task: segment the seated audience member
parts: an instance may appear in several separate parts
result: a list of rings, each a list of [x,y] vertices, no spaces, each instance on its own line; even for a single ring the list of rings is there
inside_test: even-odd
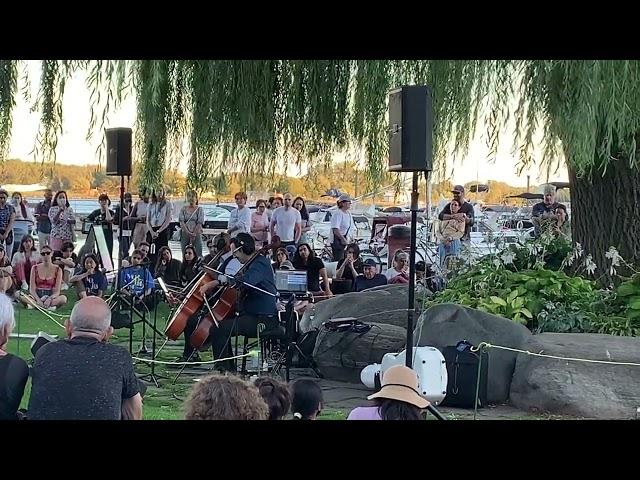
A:
[[[377,273],[377,266],[375,260],[368,258],[363,263],[363,275],[356,276],[355,287],[355,291],[358,292],[371,288],[388,284],[387,283],[387,279],[384,275]]]
[[[4,245],[0,245],[0,293],[4,294],[13,289],[13,268],[8,258],[7,257]]]
[[[139,391],[139,382],[134,372],[132,358],[125,348],[107,343],[113,331],[111,325],[111,310],[103,299],[96,297],[87,297],[77,302],[64,325],[68,338],[42,346],[36,353],[32,374],[32,387],[27,418],[37,420],[138,420],[142,418],[142,400]]]
[[[43,260],[41,263],[32,266],[30,278],[30,294],[39,306],[51,310],[55,310],[57,306],[61,306],[67,303],[67,299],[65,295],[60,294],[60,290],[62,282],[62,269],[58,266],[53,264],[51,260],[52,250],[48,244],[41,247],[40,254]],[[27,306],[33,308],[29,303]]]
[[[316,256],[309,244],[301,243],[297,247],[292,264],[296,270],[303,270],[307,272],[307,290],[312,293],[318,294],[323,293],[329,297],[333,296],[331,291],[325,266],[322,260]],[[322,289],[320,283],[320,278],[322,278]]]
[[[292,401],[291,409],[294,419],[301,420],[316,420],[322,409],[323,397],[321,388],[316,381],[305,379],[298,379],[290,385]]]
[[[206,243],[207,248],[209,253],[203,258],[203,263],[206,265],[214,258],[218,250],[216,246],[216,240],[213,238],[209,238]]]
[[[185,404],[185,420],[266,420],[269,415],[269,408],[261,396],[256,386],[246,382],[236,376],[230,375],[210,375],[202,379],[194,385]]]
[[[341,293],[345,293],[351,291],[355,288],[355,280],[357,276],[363,274],[363,263],[359,255],[360,252],[357,244],[353,243],[347,246],[345,258],[339,260],[337,266],[336,275],[333,283],[337,283],[335,280],[350,280],[351,282],[349,288],[344,292],[338,292]],[[334,293],[338,293],[333,287]]]
[[[144,266],[149,267],[149,252],[150,246],[147,242],[143,241],[137,250],[138,250],[142,257],[140,264]],[[133,251],[132,254],[122,261],[122,266],[125,267],[132,265]]]
[[[380,391],[369,396],[367,398],[375,401],[375,405],[367,407],[357,407],[348,415],[348,420],[422,420],[422,412],[430,403],[418,394],[419,382],[416,373],[411,369],[403,365],[397,365],[387,369],[382,378],[382,387]]]
[[[400,250],[397,250],[395,254],[392,268],[386,269],[385,275],[389,284],[396,283],[409,283],[409,266],[408,268],[409,259],[407,253]]]
[[[179,271],[180,284],[181,288],[187,285],[198,275],[201,270],[202,264],[202,260],[197,256],[195,247],[191,245],[187,245],[184,249],[184,258]]]
[[[143,257],[141,251],[136,249],[131,254],[132,265],[127,268],[122,269],[120,273],[119,284],[122,291],[131,297],[136,304],[144,303],[149,308],[153,308],[154,304],[154,298],[152,294],[154,286],[153,278],[148,268],[142,265]]]
[[[52,263],[60,267],[63,272],[61,290],[65,290],[69,288],[69,279],[74,274],[77,267],[78,261],[77,255],[74,252],[74,245],[70,242],[64,242],[62,245],[61,251],[54,251],[52,255]]]
[[[173,259],[171,251],[169,247],[165,246],[160,248],[158,255],[158,259],[154,271],[154,278],[162,278],[167,285],[180,286],[180,273],[181,263],[178,259]]]
[[[96,296],[101,297],[107,289],[107,280],[105,274],[98,269],[98,262],[95,254],[87,254],[84,258],[81,266],[76,274],[69,279],[71,284],[75,284],[79,299],[88,296]]]
[[[275,260],[272,265],[275,272],[275,270],[281,269],[281,265],[286,261],[289,261],[288,253],[286,249],[286,248],[281,247],[276,250],[275,256]]]
[[[14,316],[14,308],[9,298],[5,294],[0,294],[0,420],[14,420],[18,419],[18,409],[21,402],[29,374],[29,369],[27,363],[21,358],[7,352],[6,347],[11,333],[15,325]]]
[[[269,377],[259,377],[253,383],[258,389],[261,396],[266,403],[269,409],[269,415],[268,420],[281,420],[288,414],[291,404],[291,395],[286,385],[276,379]]]
[[[29,235],[24,235],[20,242],[20,246],[18,252],[15,253],[12,260],[12,265],[16,281],[21,290],[28,291],[32,266],[41,262],[41,258],[34,245],[33,238]]]

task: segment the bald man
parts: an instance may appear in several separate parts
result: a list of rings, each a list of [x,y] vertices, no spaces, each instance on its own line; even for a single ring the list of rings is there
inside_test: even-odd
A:
[[[108,344],[107,341],[113,332],[111,325],[111,311],[105,301],[98,297],[87,297],[76,303],[65,325],[68,338],[45,345],[37,351],[32,372],[32,387],[27,417],[31,419],[56,420],[114,420],[125,419],[136,420],[142,418],[142,402],[138,380],[134,372],[131,356],[124,347]]]

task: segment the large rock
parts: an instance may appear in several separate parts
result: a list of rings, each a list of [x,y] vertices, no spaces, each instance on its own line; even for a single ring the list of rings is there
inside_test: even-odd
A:
[[[406,329],[401,327],[387,324],[371,323],[372,328],[364,334],[351,332],[333,332],[322,328],[318,334],[313,355],[314,360],[319,370],[325,378],[354,383],[360,383],[360,372],[366,366],[373,363],[380,363],[384,354],[391,352],[399,352],[403,350],[406,340]]]
[[[473,309],[454,304],[441,304],[430,308],[419,317],[425,321],[421,328],[419,322],[414,333],[414,338],[418,339],[417,346],[433,346],[439,348],[456,345],[460,340],[467,340],[476,346],[483,342],[514,348],[521,348],[532,335],[527,328],[510,320]],[[487,395],[488,403],[504,403],[509,397],[509,391],[515,366],[517,353],[495,349],[490,349],[489,354]]]
[[[640,366],[609,365],[552,359],[519,353],[511,388],[511,403],[520,409],[545,411],[558,414],[607,419],[626,419],[635,418],[637,409],[640,405]],[[523,349],[532,352],[565,357],[621,362],[640,363],[640,338],[612,336],[600,334],[544,333],[529,338]]]
[[[355,292],[339,295],[327,300],[321,301],[307,308],[300,322],[300,328],[303,333],[314,328],[319,328],[326,321],[337,318],[351,317],[357,318],[366,323],[374,322],[384,324],[389,324],[406,328],[407,322],[408,285],[389,285],[361,292]],[[422,296],[416,295],[416,308],[420,307]]]

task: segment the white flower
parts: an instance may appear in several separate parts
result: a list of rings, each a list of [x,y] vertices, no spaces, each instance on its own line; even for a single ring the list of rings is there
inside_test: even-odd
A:
[[[576,259],[581,257],[582,256],[584,252],[582,247],[580,243],[576,243],[575,248],[574,246],[574,251],[576,255]]]
[[[529,256],[532,256],[536,254],[537,249],[536,244],[532,243],[530,243],[526,245],[528,252]]]
[[[607,252],[605,253],[605,257],[611,260],[611,266],[612,268],[620,265],[621,256],[615,247],[611,246]]]
[[[515,257],[515,255],[510,251],[505,251],[501,256],[500,258],[505,265],[512,264]]]
[[[584,263],[585,269],[589,274],[593,274],[597,268],[597,265],[593,262],[591,253],[590,255],[589,253],[585,259]]]
[[[497,268],[499,268],[501,266],[501,262],[499,258],[494,258],[493,263],[493,265]]]

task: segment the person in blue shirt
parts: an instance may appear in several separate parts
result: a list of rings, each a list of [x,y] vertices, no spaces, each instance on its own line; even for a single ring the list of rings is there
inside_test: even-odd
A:
[[[153,297],[152,293],[154,288],[154,280],[149,268],[142,265],[143,253],[137,249],[131,254],[132,265],[124,268],[120,271],[119,286],[122,292],[134,299],[134,303],[138,304],[143,303],[149,308],[153,308]]]
[[[211,329],[211,342],[215,359],[232,357],[230,340],[232,336],[247,336],[255,339],[257,335],[257,325],[262,322],[268,331],[278,326],[276,299],[276,292],[274,273],[269,260],[264,256],[260,254],[254,257],[245,269],[245,265],[255,252],[255,241],[250,234],[242,232],[238,234],[234,240],[235,247],[232,254],[244,265],[235,276],[219,275],[217,279],[207,284],[205,291],[200,293],[206,295],[210,289],[227,284],[238,290],[238,316],[224,320]],[[228,360],[216,364],[216,368],[223,370],[233,370],[233,362]],[[252,288],[248,285],[257,287],[263,291]]]
[[[102,271],[98,269],[98,262],[97,257],[93,254],[86,254],[82,262],[82,265],[77,273],[70,278],[70,283],[75,284],[78,292],[78,297],[81,299],[90,296],[96,296],[101,297],[107,289],[107,280],[105,275]]]

